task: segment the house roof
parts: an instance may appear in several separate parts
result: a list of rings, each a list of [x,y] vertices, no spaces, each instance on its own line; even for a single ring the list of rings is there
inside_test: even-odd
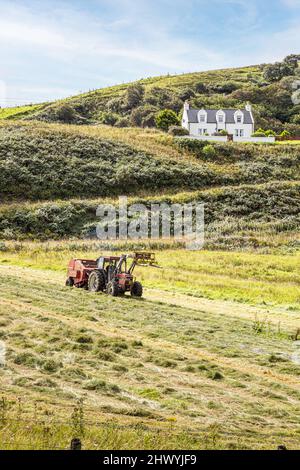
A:
[[[252,114],[248,110],[227,109],[222,109],[226,116],[226,124],[235,124],[234,114],[239,111],[244,114],[244,124],[253,124]],[[188,117],[188,123],[198,123],[198,117],[199,109],[190,109],[187,111]],[[211,109],[206,109],[207,115],[207,123],[217,123],[217,112],[221,110]]]

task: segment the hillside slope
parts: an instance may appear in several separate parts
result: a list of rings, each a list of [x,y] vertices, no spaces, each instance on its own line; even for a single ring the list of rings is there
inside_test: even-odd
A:
[[[120,130],[106,127],[68,126],[18,122],[0,124],[0,193],[2,200],[0,211],[0,235],[2,239],[41,239],[90,236],[95,232],[97,204],[105,201],[116,204],[118,195],[129,195],[132,201],[141,202],[149,206],[153,200],[160,202],[185,202],[198,201],[206,204],[207,246],[232,248],[246,246],[276,246],[281,243],[296,247],[300,211],[299,186],[299,168],[300,154],[298,146],[259,146],[253,145],[219,144],[212,147],[213,153],[205,153],[205,143],[192,144],[187,140],[178,140],[157,131],[136,129]]]
[[[248,100],[253,104],[256,123],[257,127],[270,128],[279,133],[286,130],[295,135],[300,135],[300,105],[296,106],[292,101],[293,85],[300,73],[300,67],[297,68],[297,62],[286,59],[289,67],[284,66],[285,74],[276,74],[276,65],[260,65],[241,68],[210,71],[171,76],[154,77],[127,84],[118,85],[93,91],[52,103],[47,103],[36,106],[4,110],[0,110],[0,119],[17,119],[21,117],[49,122],[59,122],[79,124],[91,124],[100,123],[123,127],[135,126],[140,127],[156,127],[155,117],[159,111],[166,108],[174,111],[180,115],[184,101],[189,100],[192,106],[199,108],[205,107],[220,108],[228,107],[243,108]],[[268,73],[270,67],[274,67],[275,73]]]

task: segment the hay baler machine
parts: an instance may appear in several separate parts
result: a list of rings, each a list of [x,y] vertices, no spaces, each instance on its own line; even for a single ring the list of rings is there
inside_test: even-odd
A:
[[[103,256],[95,260],[75,259],[71,260],[68,266],[68,271],[66,285],[70,287],[84,288],[92,292],[105,292],[113,296],[123,295],[129,291],[133,297],[142,297],[143,293],[143,287],[141,283],[135,280],[133,273],[136,266],[147,266],[158,267],[156,261],[154,253],[135,253],[132,255],[110,256]]]

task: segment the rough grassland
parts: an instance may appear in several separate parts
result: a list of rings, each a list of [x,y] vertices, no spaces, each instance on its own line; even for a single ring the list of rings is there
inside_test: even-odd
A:
[[[60,254],[55,262],[54,253],[23,253],[17,259],[8,253],[2,256],[0,271],[0,334],[2,343],[6,348],[6,364],[0,368],[2,401],[0,417],[0,448],[66,448],[71,437],[81,435],[86,448],[274,448],[283,443],[290,448],[300,449],[299,413],[300,409],[300,341],[295,341],[300,323],[299,294],[299,259],[288,257],[271,257],[199,253],[194,256],[180,251],[158,254],[164,270],[143,270],[143,282],[147,287],[144,300],[114,299],[102,294],[92,295],[85,291],[65,288],[63,271],[68,253]],[[227,298],[241,302],[210,300],[201,297],[208,285],[215,298]]]
[[[204,72],[191,73],[180,75],[173,75],[154,77],[140,80],[139,83],[143,85],[147,91],[154,87],[167,88],[175,91],[183,89],[189,86],[193,86],[200,81],[204,83],[212,84],[224,81],[231,80],[237,81],[240,85],[249,84],[249,73],[253,79],[261,79],[262,73],[258,66],[249,67],[234,69],[228,69]],[[130,84],[117,85],[96,90],[62,100],[59,100],[54,103],[48,103],[37,105],[30,105],[22,107],[6,108],[0,111],[0,119],[18,119],[23,116],[30,115],[34,117],[37,112],[48,106],[66,103],[77,106],[82,106],[93,109],[106,103],[108,100],[122,96]]]

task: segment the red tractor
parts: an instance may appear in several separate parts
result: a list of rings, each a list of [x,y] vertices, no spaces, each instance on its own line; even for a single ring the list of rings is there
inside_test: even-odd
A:
[[[123,295],[129,291],[133,297],[142,297],[143,292],[143,288],[141,283],[135,280],[133,276],[133,272],[136,266],[155,266],[155,255],[152,253],[136,253],[131,255],[100,257],[96,261],[92,260],[74,259],[69,262],[66,285],[70,287],[84,288],[92,292],[105,292],[113,296]]]

